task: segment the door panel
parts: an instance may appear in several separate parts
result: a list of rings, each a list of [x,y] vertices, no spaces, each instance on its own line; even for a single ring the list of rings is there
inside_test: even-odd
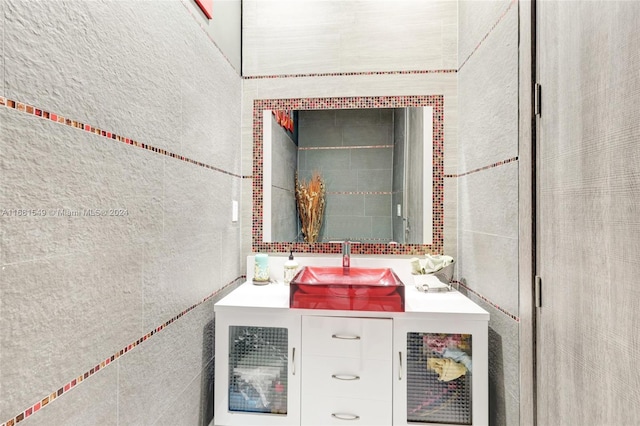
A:
[[[637,425],[640,411],[640,332],[639,302],[640,250],[640,34],[637,29],[640,16],[640,2],[605,2],[537,1],[536,6],[538,82],[542,85],[542,114],[537,123],[537,187],[536,248],[537,272],[542,278],[542,307],[537,310],[537,413],[539,425]]]

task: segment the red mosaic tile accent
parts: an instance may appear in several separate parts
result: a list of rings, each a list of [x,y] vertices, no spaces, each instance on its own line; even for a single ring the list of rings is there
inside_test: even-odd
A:
[[[326,194],[339,195],[393,195],[393,192],[389,191],[327,191]]]
[[[338,72],[316,73],[283,74],[279,75],[267,75],[247,76],[243,76],[243,79],[264,79],[287,78],[321,77],[328,77],[357,76],[380,75],[396,75],[419,74],[427,74],[456,73],[457,69],[440,69],[436,70],[418,70],[396,71],[380,71],[358,72]]]
[[[246,280],[246,275],[241,275],[221,288],[207,296],[199,302],[189,307],[142,337],[108,358],[102,361],[85,373],[73,379],[54,392],[40,400],[12,418],[0,424],[0,426],[13,426],[26,418],[39,411],[59,397],[67,393],[82,382],[110,364],[113,361],[142,343],[194,309],[225,291],[234,285],[239,284]]]
[[[150,151],[173,158],[201,167],[218,172],[240,178],[244,177],[232,172],[194,160],[184,156],[137,141],[133,139],[122,136],[115,133],[97,128],[89,124],[83,123],[51,113],[47,111],[6,98],[0,96],[0,106],[4,105],[9,108],[55,122],[113,140]]]
[[[483,37],[473,50],[461,64],[458,69],[458,73],[468,61],[479,48],[482,44],[488,37],[491,33],[504,18],[512,7],[519,1],[517,0],[511,0],[507,8],[489,30]]]
[[[341,146],[319,147],[304,147],[298,148],[299,151],[312,150],[337,150],[360,149],[368,149],[393,148],[393,145],[370,145],[366,146]]]
[[[352,245],[352,254],[393,255],[441,254],[443,250],[444,211],[443,207],[444,191],[443,179],[444,173],[444,95],[419,95],[417,96],[389,96],[313,98],[267,99],[254,100],[253,111],[253,173],[252,252],[288,252],[292,250],[299,253],[314,253],[337,254],[341,253],[341,245],[337,243],[271,242],[263,242],[262,230],[263,220],[263,159],[262,142],[263,120],[262,111],[282,109],[292,110],[347,109],[415,107],[428,106],[434,107],[433,124],[433,244],[403,244],[365,243]]]
[[[461,287],[466,291],[473,294],[485,302],[517,322],[520,322],[520,318],[517,316],[511,313],[506,310],[479,293],[467,286],[462,282],[457,280],[453,280],[452,283],[457,285],[459,289]]]
[[[443,176],[446,178],[458,178],[489,169],[501,166],[509,163],[518,161],[518,156],[512,158],[498,162],[494,163],[490,165],[475,169],[465,172],[457,174],[449,174]]]

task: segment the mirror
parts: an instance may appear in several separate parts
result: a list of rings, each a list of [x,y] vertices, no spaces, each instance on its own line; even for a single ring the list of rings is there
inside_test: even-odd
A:
[[[349,239],[362,243],[353,245],[353,254],[403,254],[442,253],[443,122],[442,96],[404,96],[400,97],[374,97],[254,100],[253,123],[254,150],[253,215],[253,251],[287,252],[291,247],[296,252],[335,253],[340,251],[339,241]],[[325,219],[318,243],[302,243],[299,232],[294,190],[294,175],[297,170],[302,180],[308,180],[314,170],[319,171],[325,183],[326,193]],[[280,125],[272,111],[295,111],[298,119],[293,133],[288,125]]]

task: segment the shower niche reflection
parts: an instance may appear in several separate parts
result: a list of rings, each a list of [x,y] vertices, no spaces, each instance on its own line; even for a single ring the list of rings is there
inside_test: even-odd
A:
[[[319,172],[325,182],[326,198],[325,217],[318,242],[340,241],[347,239],[364,243],[433,244],[433,106],[421,107],[299,110],[294,112],[295,122],[293,131],[281,125],[271,110],[262,110],[263,168],[263,210],[262,237],[263,242],[302,241],[295,200],[295,174],[307,182],[315,171]]]

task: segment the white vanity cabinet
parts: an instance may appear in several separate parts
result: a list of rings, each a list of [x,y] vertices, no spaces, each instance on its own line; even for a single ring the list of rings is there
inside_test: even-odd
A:
[[[240,426],[255,425],[300,425],[300,320],[299,316],[262,314],[240,311],[216,313],[215,336],[215,370],[214,411],[216,425]]]
[[[372,426],[386,426],[392,424],[391,408],[392,400],[391,374],[393,319],[314,316],[304,315],[302,319],[302,395],[301,424],[312,426],[340,425],[349,420],[357,420],[357,424]]]
[[[393,425],[440,424],[471,425],[488,425],[488,335],[487,322],[483,321],[459,319],[455,321],[444,321],[437,319],[409,318],[394,318],[393,343],[394,356],[393,403]]]
[[[281,284],[258,286],[246,282],[216,304],[214,424],[219,426],[300,425],[429,425],[445,424],[482,426],[488,424],[488,313],[458,292],[426,294],[407,286],[405,296],[405,312],[376,312],[300,309],[289,309],[289,288]]]

